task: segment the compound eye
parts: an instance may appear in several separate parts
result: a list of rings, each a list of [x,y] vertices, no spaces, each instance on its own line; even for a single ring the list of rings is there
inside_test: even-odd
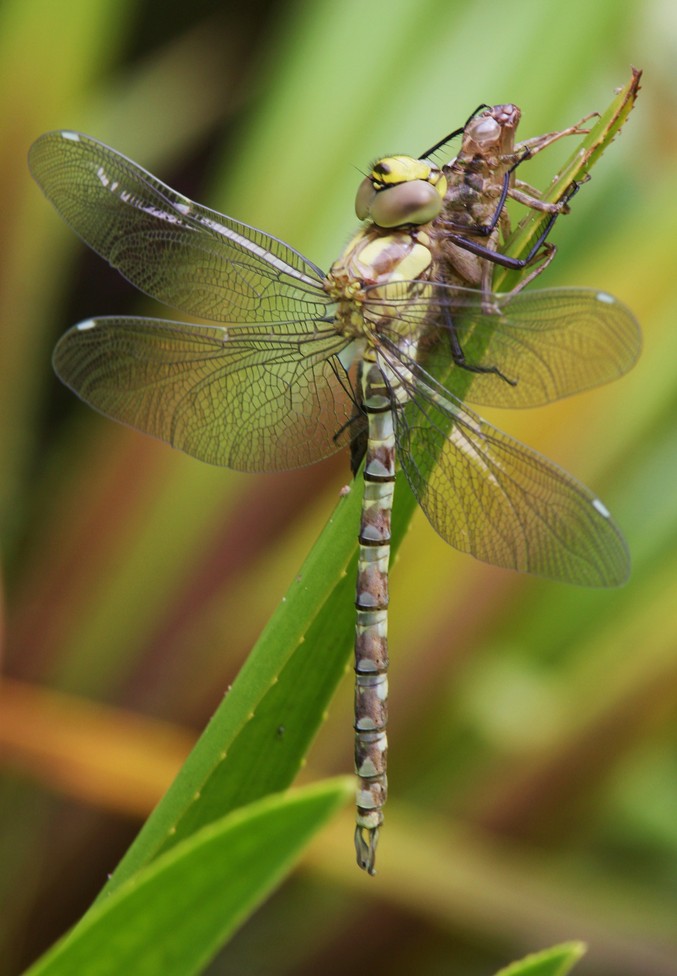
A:
[[[374,193],[374,197],[369,204],[369,215],[376,225],[385,228],[392,228],[408,224],[417,225],[426,224],[435,218],[440,212],[443,203],[439,190],[424,180],[413,180]],[[360,198],[358,191],[358,203]]]
[[[371,178],[365,178],[360,185],[356,196],[355,207],[356,214],[359,220],[365,220],[370,216],[371,206],[376,195],[376,191]]]

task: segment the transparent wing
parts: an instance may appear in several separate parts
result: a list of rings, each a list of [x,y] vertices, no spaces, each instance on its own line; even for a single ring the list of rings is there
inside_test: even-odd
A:
[[[284,470],[309,464],[338,451],[349,439],[348,423],[354,404],[349,379],[337,356],[347,343],[323,322],[286,323],[270,328],[199,326],[142,318],[107,317],[86,321],[66,332],[54,350],[54,367],[60,379],[89,404],[105,415],[156,437],[201,460],[243,471]]]
[[[484,421],[457,402],[451,402],[442,386],[412,380],[391,356],[387,364],[401,377],[413,399],[404,410],[396,410],[396,439],[399,462],[416,497],[433,527],[449,544],[488,563],[565,582],[591,586],[614,586],[624,582],[629,573],[629,556],[624,539],[601,502],[588,489],[555,464]]]
[[[380,287],[371,304],[376,308],[391,304],[401,322],[424,327],[431,333],[429,342],[423,344],[422,364],[455,396],[476,404],[511,408],[537,406],[615,380],[633,367],[641,350],[641,334],[637,322],[629,309],[611,295],[591,289],[553,289],[492,296],[490,308],[479,292],[436,283],[421,285],[422,295],[412,301],[405,296],[412,283],[395,283]],[[452,354],[453,341],[459,346],[468,365],[498,369],[502,375],[492,372],[473,372],[454,364]],[[386,320],[375,329],[395,342],[396,336]]]
[[[166,304],[211,321],[252,323],[294,318],[320,318],[329,300],[322,288],[323,273],[287,244],[189,200],[116,151],[85,135],[69,132],[51,132],[40,137],[29,150],[29,164],[32,174],[51,203],[77,234],[141,291]]]

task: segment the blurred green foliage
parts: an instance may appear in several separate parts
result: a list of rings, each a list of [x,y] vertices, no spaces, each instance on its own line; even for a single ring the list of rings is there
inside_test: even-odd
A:
[[[354,228],[353,197],[359,171],[382,152],[418,152],[464,120],[479,102],[515,101],[523,109],[522,137],[565,126],[609,102],[613,87],[626,83],[630,62],[646,69],[638,108],[554,233],[560,251],[542,284],[591,285],[612,292],[633,308],[644,329],[646,349],[638,368],[616,385],[540,410],[488,418],[558,461],[599,492],[625,530],[635,561],[631,583],[615,593],[589,592],[501,572],[450,551],[418,516],[402,545],[392,580],[391,798],[376,880],[354,868],[349,818],[326,831],[301,869],[236,936],[210,971],[282,974],[383,972],[479,976],[548,943],[581,937],[590,945],[580,976],[666,976],[675,972],[677,889],[677,509],[673,491],[677,475],[677,301],[672,283],[677,224],[674,48],[677,14],[656,0],[640,7],[575,0],[561,8],[526,0],[509,8],[435,0],[394,0],[388,5],[312,3],[194,4],[189,11],[144,2],[5,0],[0,9],[0,88],[3,260],[0,265],[0,521],[5,591],[1,636],[7,680],[0,701],[0,972],[16,973],[78,918],[114,867],[191,736],[204,726],[331,513],[348,468],[343,456],[304,471],[252,478],[206,467],[94,415],[59,387],[49,370],[50,349],[63,328],[88,315],[156,310],[81,246],[52,212],[28,177],[24,156],[31,141],[47,128],[79,128],[114,146],[191,196],[283,238],[326,268]],[[347,678],[309,757],[304,781],[349,769],[352,755],[351,684]],[[565,146],[529,163],[529,181],[544,186],[568,153]],[[120,742],[131,728],[131,748],[121,761]]]

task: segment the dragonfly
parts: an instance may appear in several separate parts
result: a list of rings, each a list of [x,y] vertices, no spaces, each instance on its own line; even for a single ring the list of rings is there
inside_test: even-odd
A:
[[[441,213],[430,226],[437,258],[437,272],[448,282],[458,287],[481,287],[486,299],[490,300],[492,272],[498,266],[520,271],[529,268],[528,273],[523,274],[510,293],[515,294],[545,270],[556,254],[557,246],[546,240],[558,215],[569,211],[568,204],[587,177],[566,187],[559,201],[554,203],[542,201],[539,191],[514,176],[517,167],[563,137],[589,133],[584,125],[598,113],[587,115],[577,124],[515,144],[515,136],[521,117],[520,107],[511,103],[494,106],[481,105],[471,115],[463,126],[450,133],[421,155],[418,159],[432,159],[442,155],[456,137],[462,136],[462,145],[457,155],[449,162],[440,164],[447,185]],[[528,208],[549,215],[524,258],[512,257],[499,249],[499,237],[507,245],[511,234],[510,218],[504,206],[509,196]],[[366,448],[366,425],[360,433],[356,422],[351,443],[352,470],[356,473]],[[472,372],[501,372],[495,367],[474,366],[464,359],[459,343],[454,341],[453,360]],[[449,335],[453,341],[455,334],[452,323]]]
[[[451,545],[493,565],[594,588],[621,585],[629,574],[629,554],[622,535],[600,498],[564,470],[482,419],[467,403],[534,407],[618,378],[633,365],[640,351],[640,330],[631,312],[615,297],[594,289],[552,289],[491,293],[485,265],[502,261],[495,236],[505,226],[504,203],[517,191],[514,171],[523,154],[485,166],[490,182],[474,189],[490,216],[467,220],[462,187],[473,186],[462,155],[440,167],[430,157],[447,146],[444,139],[422,157],[392,156],[374,162],[358,189],[355,209],[362,226],[326,273],[284,241],[188,199],[115,150],[84,134],[57,130],[43,135],[30,147],[29,164],[33,176],[58,213],[85,242],[146,295],[205,321],[203,325],[136,316],[92,317],[71,328],[57,341],[53,361],[57,376],[83,400],[107,416],[156,437],[202,461],[246,472],[285,470],[314,463],[352,444],[362,444],[363,496],[358,541],[355,650],[355,766],[357,779],[355,843],[358,865],[372,875],[387,792],[388,574],[396,461],[433,528]],[[462,250],[472,257],[467,270],[457,256]]]

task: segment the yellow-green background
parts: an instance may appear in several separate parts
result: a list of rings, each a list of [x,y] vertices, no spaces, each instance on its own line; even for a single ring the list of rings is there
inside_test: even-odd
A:
[[[615,385],[539,411],[492,415],[491,419],[570,469],[603,496],[626,533],[635,562],[631,582],[618,592],[588,592],[504,573],[448,550],[418,514],[400,552],[392,583],[391,798],[375,880],[354,868],[349,814],[321,837],[299,870],[213,963],[213,974],[488,974],[518,955],[568,937],[590,942],[580,976],[662,976],[677,973],[677,307],[674,284],[677,231],[677,14],[667,2],[445,2],[438,0],[200,3],[179,7],[150,0],[4,0],[0,5],[0,529],[2,533],[3,672],[0,699],[0,973],[15,974],[85,910],[227,687],[329,515],[349,472],[346,457],[286,475],[250,477],[208,468],[92,414],[57,384],[49,365],[51,347],[63,328],[92,314],[160,311],[79,246],[30,181],[24,160],[29,143],[46,128],[79,128],[109,143],[193,197],[278,235],[326,268],[356,224],[351,208],[359,172],[377,153],[421,151],[464,120],[479,102],[514,101],[523,108],[523,137],[568,125],[593,109],[604,109],[634,64],[646,70],[637,110],[553,235],[561,252],[540,283],[596,286],[614,293],[632,307],[643,326],[646,350],[633,373]],[[351,681],[347,677],[303,773],[305,781],[351,768]],[[530,164],[525,177],[543,186],[567,154],[565,146]]]

